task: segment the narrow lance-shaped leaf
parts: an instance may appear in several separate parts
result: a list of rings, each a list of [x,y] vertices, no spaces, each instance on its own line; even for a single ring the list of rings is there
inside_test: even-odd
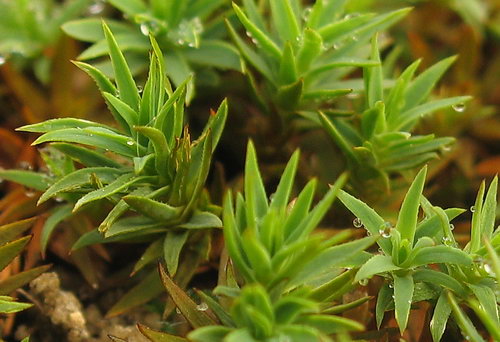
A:
[[[8,243],[0,247],[0,270],[3,270],[22,250],[30,241],[32,236],[27,236]]]
[[[139,110],[139,106],[140,100],[136,84],[125,59],[111,31],[103,20],[103,28],[108,45],[110,56],[114,71],[120,99],[129,105],[134,110]]]
[[[430,328],[432,336],[434,342],[439,342],[445,330],[449,317],[451,313],[451,308],[449,304],[447,298],[446,293],[444,290],[440,295],[436,304],[432,318],[430,324]]]
[[[195,328],[211,325],[216,325],[215,321],[203,311],[197,310],[197,305],[180,287],[179,288],[167,274],[161,265],[159,265],[159,270],[161,279],[165,288],[174,302],[191,326]]]
[[[72,207],[69,203],[68,205],[59,206],[55,208],[51,213],[47,220],[46,220],[42,229],[40,240],[40,246],[41,253],[45,258],[45,253],[46,249],[49,239],[52,234],[54,230],[58,225],[72,214]]]
[[[405,99],[405,109],[409,109],[414,107],[423,101],[428,96],[438,80],[451,65],[455,60],[457,56],[453,56],[445,59],[437,63],[428,69],[418,76],[415,80],[411,82],[407,89]]]
[[[375,255],[364,264],[359,270],[355,277],[355,281],[358,281],[372,277],[373,275],[393,271],[400,269],[400,267],[395,265],[394,264],[391,256],[385,255]]]
[[[233,2],[233,7],[235,12],[242,24],[246,29],[256,40],[262,47],[265,52],[277,60],[281,59],[281,52],[277,45],[260,29],[256,26],[249,20],[241,9]]]
[[[189,235],[189,231],[179,231],[181,232],[173,231],[169,231],[165,239],[163,248],[164,252],[164,257],[168,271],[171,276],[175,276],[178,266],[179,262],[179,258],[183,248],[187,241]]]
[[[415,234],[418,215],[418,211],[420,204],[420,197],[422,193],[425,181],[427,171],[427,167],[424,167],[417,175],[406,195],[400,210],[397,223],[396,228],[400,233],[402,239],[407,239],[412,247]]]
[[[94,175],[104,183],[111,182],[119,175],[123,173],[123,170],[106,167],[96,167],[94,168],[86,168],[75,171],[62,178],[55,183],[43,193],[38,202],[38,205],[57,195],[62,192],[77,190],[84,185],[89,184],[91,175]]]
[[[271,18],[277,31],[280,37],[283,41],[287,41],[292,42],[299,36],[299,23],[297,18],[290,3],[290,0],[283,0],[279,1],[270,1],[271,13]]]
[[[367,231],[368,231],[374,236],[379,234],[380,227],[384,226],[385,222],[383,218],[378,215],[373,209],[363,202],[361,200],[357,199],[346,192],[341,190],[338,196],[341,201],[361,222]],[[385,253],[385,254],[390,255],[392,250],[391,241],[388,239],[379,239],[377,242],[381,247]]]
[[[394,275],[394,291],[395,313],[395,317],[397,322],[400,329],[401,335],[406,328],[410,312],[414,287],[413,279],[411,275],[401,276]]]
[[[255,220],[260,218],[264,215],[268,208],[267,197],[260,173],[258,166],[255,149],[252,141],[249,141],[247,147],[247,154],[245,166],[245,190],[246,206],[247,210],[246,214],[248,222],[250,228],[256,229]]]

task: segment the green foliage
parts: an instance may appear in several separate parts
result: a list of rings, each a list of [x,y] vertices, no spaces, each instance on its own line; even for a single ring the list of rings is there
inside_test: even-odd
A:
[[[222,19],[224,14],[225,0],[190,0],[186,1],[132,0],[109,0],[109,4],[122,12],[127,22],[105,19],[115,33],[122,52],[127,53],[133,73],[143,71],[147,68],[145,58],[150,48],[148,35],[154,35],[164,53],[165,62],[169,66],[166,72],[176,85],[180,85],[196,69],[198,78],[209,80],[217,76],[209,68],[241,70],[241,63],[237,50],[224,40],[224,30]],[[65,23],[62,28],[66,33],[75,38],[93,44],[79,56],[80,60],[91,60],[107,55],[109,51],[105,36],[101,28],[101,18],[86,18]],[[107,73],[111,73],[111,69],[108,63],[99,63],[95,65]]]
[[[319,118],[323,126],[346,157],[349,167],[353,170],[354,176],[353,184],[359,189],[366,185],[366,181],[375,179],[381,181],[387,190],[390,185],[389,179],[391,174],[415,168],[435,158],[455,140],[450,137],[437,138],[432,134],[423,136],[410,134],[422,118],[436,111],[452,107],[456,108],[463,107],[465,102],[472,98],[468,96],[461,96],[425,102],[436,83],[456,58],[452,56],[437,63],[416,77],[414,75],[420,63],[419,59],[405,69],[395,81],[394,85],[386,90],[376,36],[372,41],[371,59],[380,63],[376,67],[364,67],[365,99],[365,107],[361,111],[361,115],[353,121],[357,126],[350,126],[353,120],[330,117],[319,111]]]
[[[338,245],[346,236],[334,237],[326,240],[320,235],[312,234],[334,200],[346,180],[346,175],[341,176],[317,205],[311,208],[316,182],[312,179],[294,200],[290,201],[299,158],[298,151],[293,154],[284,171],[275,193],[268,200],[260,174],[253,144],[249,141],[245,168],[244,196],[238,193],[234,208],[231,191],[226,195],[223,218],[226,247],[234,267],[225,259],[221,259],[222,267],[227,272],[219,277],[219,285],[214,291],[219,300],[202,292],[197,292],[202,302],[198,305],[174,283],[161,267],[160,272],[165,287],[181,313],[195,330],[188,335],[190,341],[269,341],[285,339],[291,341],[332,341],[329,336],[349,331],[362,330],[363,326],[357,322],[331,314],[339,313],[362,304],[367,298],[353,302],[337,305],[333,302],[349,290],[354,275],[352,271],[342,273],[340,266],[357,256],[376,241],[371,237]],[[164,341],[176,341],[172,335],[162,334]],[[210,308],[215,317],[206,312]],[[151,340],[162,341],[159,337]]]
[[[422,195],[426,171],[425,167],[418,174],[407,193],[400,210],[396,226],[394,228],[367,205],[344,192],[339,193],[339,198],[349,210],[355,214],[369,234],[380,233],[384,239],[377,241],[382,251],[374,255],[362,265],[356,275],[354,280],[361,280],[377,275],[383,276],[389,284],[382,287],[378,296],[376,311],[377,325],[381,325],[385,311],[394,308],[396,319],[402,333],[406,328],[412,303],[422,299],[415,289],[427,287],[435,294],[423,300],[437,300],[431,325],[431,330],[434,341],[440,341],[449,318],[452,314],[464,335],[475,341],[483,341],[471,321],[459,306],[460,302],[470,307],[481,320],[492,336],[498,336],[498,308],[494,292],[499,287],[493,280],[494,275],[483,258],[487,257],[488,251],[487,247],[480,248],[481,238],[493,243],[486,242],[490,252],[500,247],[492,238],[497,191],[497,178],[494,179],[484,199],[485,186],[483,182],[478,194],[472,220],[472,234],[470,243],[461,251],[458,247],[449,221],[461,212],[451,209],[445,210],[431,205]],[[419,207],[424,211],[425,219],[418,221]],[[431,267],[435,263],[439,268]]]
[[[360,88],[352,86],[358,82],[344,81],[343,77],[351,72],[354,67],[373,67],[381,62],[368,59],[367,41],[377,32],[387,28],[402,18],[410,9],[403,9],[379,15],[368,14],[354,15],[344,15],[345,1],[315,1],[311,7],[307,7],[297,0],[275,1],[261,1],[257,4],[255,0],[247,0],[242,7],[232,3],[236,14],[253,44],[240,37],[230,21],[226,21],[230,33],[243,58],[265,79],[265,86],[259,87],[255,84],[259,98],[268,100],[272,105],[285,114],[299,110],[308,110],[315,109],[341,95],[345,95]],[[248,69],[247,74],[254,80],[253,72]]]
[[[31,240],[31,236],[26,236],[18,239],[18,236],[30,228],[34,221],[33,219],[27,219],[0,226],[0,272],[17,257]],[[33,304],[17,302],[15,298],[7,296],[12,292],[28,283],[49,268],[49,266],[42,266],[18,273],[0,281],[0,313],[6,314],[18,312],[27,309]]]
[[[33,69],[38,78],[44,82],[48,81],[51,60],[47,50],[54,47],[61,35],[60,26],[67,21],[75,18],[82,14],[92,1],[88,0],[81,0],[69,1],[62,4],[54,0],[14,0],[0,2],[0,65],[8,59],[22,67],[33,60]]]
[[[104,25],[112,65],[117,76],[114,83],[98,70],[88,64],[76,63],[95,79],[119,128],[108,126],[85,120],[71,119],[55,119],[32,125],[24,126],[20,130],[43,134],[32,144],[51,143],[45,158],[50,174],[41,176],[47,186],[38,203],[54,199],[60,203],[52,211],[42,231],[42,252],[44,252],[51,234],[58,224],[75,212],[84,212],[95,203],[112,203],[112,208],[97,229],[82,236],[73,248],[79,248],[90,244],[117,241],[162,241],[165,246],[161,251],[171,274],[175,274],[184,245],[197,241],[206,244],[209,240],[196,238],[198,231],[213,228],[219,228],[223,225],[217,215],[220,209],[210,204],[208,196],[203,190],[210,166],[211,157],[222,133],[227,115],[227,102],[223,102],[217,112],[212,114],[200,137],[192,143],[188,129],[184,127],[184,108],[189,77],[174,91],[165,75],[164,59],[159,47],[152,36],[152,50],[149,76],[143,90],[138,89],[126,61],[109,28]],[[21,177],[27,171],[18,171],[11,178],[27,186],[39,183]],[[146,264],[141,262],[135,273]]]

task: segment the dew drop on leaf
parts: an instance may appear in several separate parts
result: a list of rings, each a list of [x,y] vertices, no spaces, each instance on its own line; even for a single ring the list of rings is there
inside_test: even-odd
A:
[[[204,311],[208,310],[208,306],[207,303],[203,302],[202,302],[196,306],[196,309],[199,311]]]
[[[463,103],[458,103],[460,104],[456,104],[452,106],[453,110],[455,110],[457,112],[464,112],[466,108],[466,105]]]
[[[355,218],[353,221],[353,223],[354,227],[359,228],[363,226],[363,224],[360,218]]]
[[[366,278],[362,279],[359,281],[359,283],[361,286],[366,286],[368,283],[370,281]]]
[[[471,206],[470,209],[470,211],[474,213],[476,209],[475,206]]]
[[[139,94],[143,92],[143,87],[139,85],[137,88],[137,90]]]
[[[35,192],[31,191],[27,190],[29,191],[25,191],[25,195],[30,198],[33,198],[35,196]]]
[[[450,230],[454,230],[454,228],[455,228],[453,224],[450,224],[449,226]]]
[[[89,15],[95,15],[99,14],[103,11],[105,7],[104,2],[103,0],[96,0],[88,7],[87,11]]]
[[[390,223],[391,222],[386,222],[380,227],[379,232],[379,234],[384,238],[389,238],[391,234],[391,231],[392,227]]]
[[[143,35],[148,36],[150,32],[149,30],[149,26],[145,23],[142,23],[140,26],[140,30]]]
[[[129,140],[125,143],[127,143],[127,145],[131,146],[135,144],[136,143],[132,140]]]
[[[19,167],[24,170],[33,170],[33,165],[30,163],[26,161],[23,161],[19,162]]]

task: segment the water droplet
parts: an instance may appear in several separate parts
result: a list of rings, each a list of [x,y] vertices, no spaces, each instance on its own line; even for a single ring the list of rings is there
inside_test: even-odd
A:
[[[449,237],[443,237],[442,240],[443,244],[448,245],[446,246],[451,246],[453,243],[452,239]]]
[[[64,200],[64,198],[60,197],[55,197],[55,201],[59,203],[63,202]]]
[[[470,211],[474,213],[476,209],[475,206],[471,206],[470,209]]]
[[[368,283],[370,281],[366,278],[362,279],[359,281],[359,283],[361,286],[366,286]]]
[[[466,335],[464,338],[465,338],[465,340],[469,341],[470,339],[470,337]]]
[[[450,224],[449,226],[450,230],[454,230],[454,228],[455,228],[453,224]]]
[[[455,110],[457,112],[464,112],[466,108],[466,105],[463,103],[458,103],[460,104],[456,104],[452,106],[453,110]]]
[[[21,169],[28,170],[33,170],[33,165],[30,163],[26,161],[21,161],[19,162],[19,166]]]
[[[188,47],[194,48],[195,47],[195,43],[191,42],[189,44],[188,42]]]
[[[252,38],[252,34],[248,31],[246,31],[246,35],[250,38]]]
[[[25,190],[25,195],[30,198],[33,198],[34,197],[36,193],[32,191],[28,191],[30,190],[26,191]]]
[[[6,63],[7,59],[7,57],[3,55],[0,55],[0,66]]]
[[[380,227],[379,232],[379,234],[384,238],[389,238],[391,235],[391,231],[392,227],[390,223],[391,222],[386,222]]]
[[[356,218],[353,220],[353,224],[355,228],[359,228],[363,226],[363,224],[360,218]]]
[[[302,17],[304,21],[308,21],[309,18],[312,11],[312,7],[307,7],[303,12]]]
[[[135,144],[136,143],[132,140],[129,140],[125,143],[130,146],[131,146]]]
[[[183,44],[184,46],[185,42],[183,39],[178,39],[177,42],[177,44],[182,46]]]
[[[103,0],[96,0],[88,7],[87,12],[90,15],[95,15],[99,14],[103,11],[105,7],[104,2]]]
[[[175,310],[177,314],[182,314],[179,308],[177,306]]]
[[[408,303],[411,304],[412,302],[412,300],[408,300]]]
[[[143,92],[143,87],[139,85],[138,87],[137,85],[137,90],[139,94]]]
[[[201,19],[199,17],[195,17],[192,21],[192,26],[195,33],[201,33],[203,30],[203,25]]]
[[[208,307],[207,303],[203,302],[202,302],[196,306],[196,309],[199,311],[204,311],[208,310],[209,307]]]
[[[494,276],[494,274],[492,269],[490,265],[486,263],[484,263],[483,268],[487,274],[488,273],[490,275]]]
[[[389,283],[388,287],[389,285],[389,288],[393,289],[394,287],[393,283]]]
[[[395,299],[395,295],[393,295],[391,296],[394,301]]]
[[[149,36],[150,31],[149,26],[149,25],[145,23],[141,23],[143,24],[140,24],[140,30],[143,35],[148,36]]]
[[[360,97],[360,94],[356,92],[352,92],[346,95],[346,97],[350,99],[356,99]]]

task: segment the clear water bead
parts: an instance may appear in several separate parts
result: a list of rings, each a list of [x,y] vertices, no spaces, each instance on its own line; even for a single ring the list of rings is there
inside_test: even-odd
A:
[[[104,2],[103,0],[96,0],[88,7],[87,11],[89,15],[95,15],[99,14],[103,11],[105,7]]]
[[[466,108],[466,105],[463,103],[458,103],[460,104],[456,104],[452,106],[453,110],[455,110],[457,112],[464,112]]]
[[[379,229],[379,234],[384,238],[389,238],[391,234],[391,231],[392,227],[390,223],[391,222],[385,222]]]
[[[150,31],[149,26],[148,24],[144,23],[143,22],[140,26],[140,30],[143,35],[148,36],[149,36]]]
[[[359,228],[363,226],[363,224],[360,218],[356,218],[353,220],[353,224],[355,228]]]
[[[471,206],[470,209],[470,211],[474,213],[476,209],[475,206]]]
[[[127,143],[127,145],[131,146],[135,144],[136,143],[132,140],[128,140]]]
[[[366,286],[368,283],[369,281],[366,277],[365,279],[361,279],[359,282],[360,285],[362,286]]]
[[[207,303],[203,302],[202,302],[196,306],[196,309],[199,311],[204,311],[208,310],[208,306]]]

